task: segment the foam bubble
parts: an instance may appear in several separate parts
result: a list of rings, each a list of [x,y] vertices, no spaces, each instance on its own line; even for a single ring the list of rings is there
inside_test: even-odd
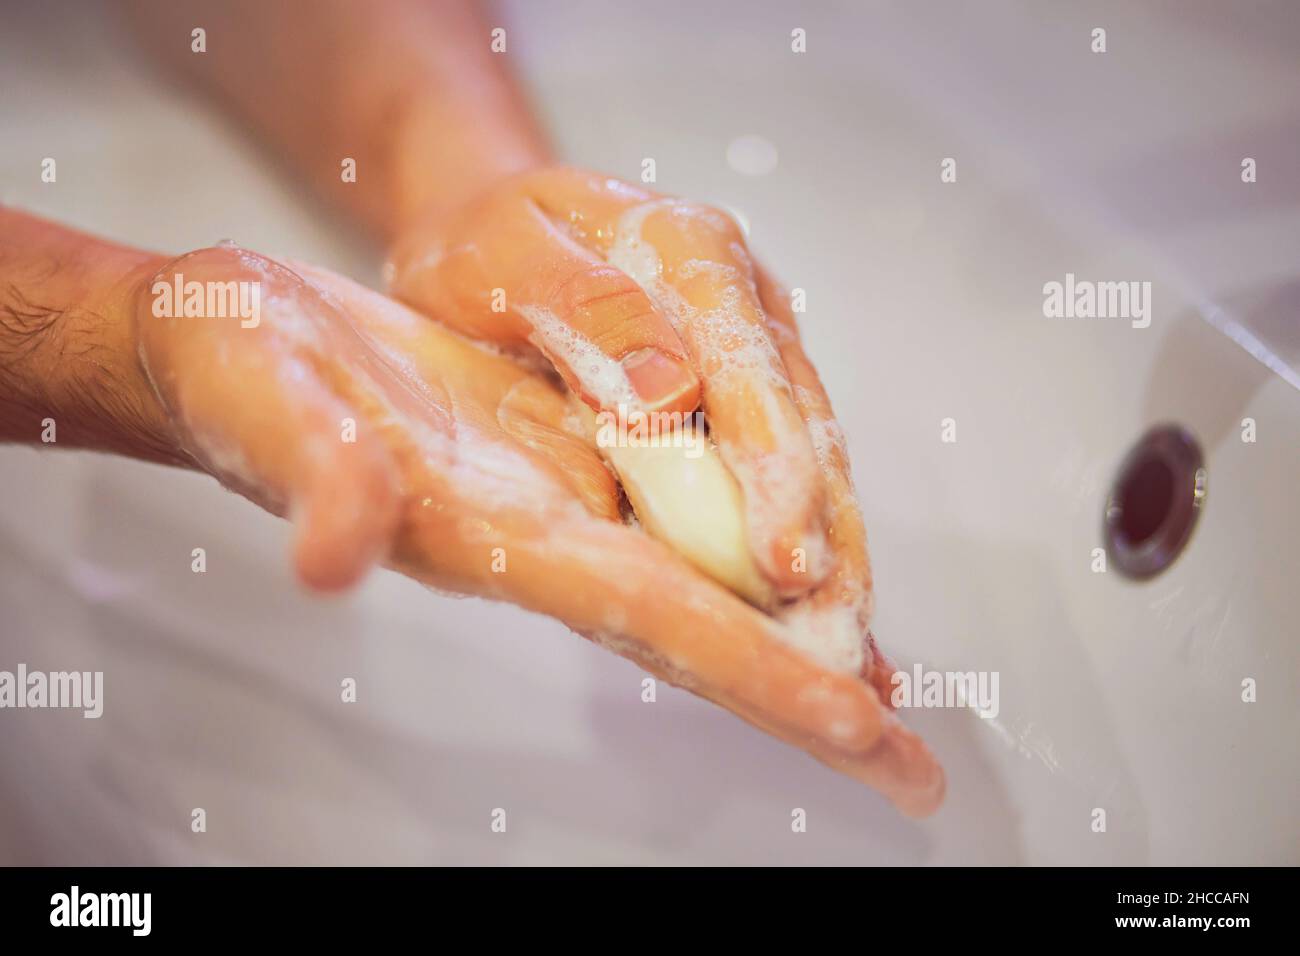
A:
[[[642,238],[642,225],[646,217],[653,212],[671,205],[671,200],[659,200],[633,206],[623,213],[617,224],[614,240],[606,256],[606,261],[632,278],[649,296],[662,285],[662,261],[656,248]]]
[[[600,350],[598,346],[571,326],[564,323],[551,311],[543,307],[517,304],[514,308],[530,322],[533,331],[529,338],[532,343],[547,354],[558,358],[574,371],[585,387],[603,407],[612,408],[621,404],[639,408],[640,402],[621,364]]]
[[[807,602],[794,605],[782,615],[783,626],[776,630],[777,636],[787,644],[801,651],[829,669],[856,674],[861,670],[865,657],[865,643],[857,609],[854,605],[814,606]]]

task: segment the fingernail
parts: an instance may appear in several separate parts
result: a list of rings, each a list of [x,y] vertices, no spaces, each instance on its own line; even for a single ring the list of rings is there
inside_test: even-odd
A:
[[[664,352],[650,348],[643,348],[632,353],[622,359],[621,364],[633,389],[649,410],[691,412],[698,406],[700,386],[698,378],[687,363]]]

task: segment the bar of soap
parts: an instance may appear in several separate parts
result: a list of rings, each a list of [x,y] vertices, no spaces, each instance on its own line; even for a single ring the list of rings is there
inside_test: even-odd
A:
[[[665,433],[643,442],[602,449],[616,471],[639,522],[648,533],[667,544],[703,572],[761,609],[771,607],[775,594],[750,555],[741,491],[714,447],[689,421],[683,434]]]

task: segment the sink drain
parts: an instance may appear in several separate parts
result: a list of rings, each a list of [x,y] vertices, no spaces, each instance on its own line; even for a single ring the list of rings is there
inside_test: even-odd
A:
[[[1104,519],[1105,544],[1110,564],[1125,575],[1139,580],[1154,577],[1173,563],[1189,541],[1205,499],[1207,475],[1200,446],[1187,428],[1166,424],[1149,430],[1125,457],[1108,497]]]

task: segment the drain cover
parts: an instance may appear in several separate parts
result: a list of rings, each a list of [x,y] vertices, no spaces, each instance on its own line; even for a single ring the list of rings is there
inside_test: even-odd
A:
[[[1104,517],[1104,538],[1110,564],[1126,576],[1138,579],[1153,578],[1171,565],[1188,543],[1205,500],[1207,475],[1199,443],[1186,428],[1176,425],[1163,425],[1150,429],[1128,453],[1111,488]]]

